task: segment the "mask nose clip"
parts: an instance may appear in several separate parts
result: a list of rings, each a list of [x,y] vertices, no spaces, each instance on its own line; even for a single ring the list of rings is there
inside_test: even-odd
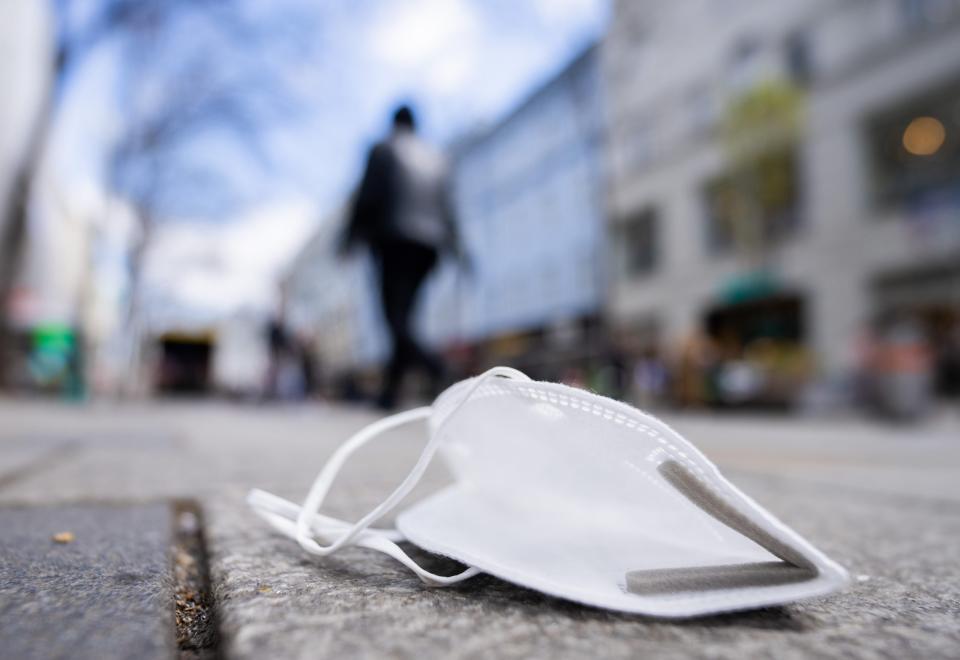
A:
[[[683,496],[703,512],[757,544],[780,560],[775,561],[713,566],[702,566],[631,571],[626,574],[627,591],[639,595],[660,595],[669,593],[770,586],[808,581],[818,577],[819,571],[800,551],[769,533],[736,509],[687,468],[677,461],[670,459],[661,463],[657,469],[660,475]]]

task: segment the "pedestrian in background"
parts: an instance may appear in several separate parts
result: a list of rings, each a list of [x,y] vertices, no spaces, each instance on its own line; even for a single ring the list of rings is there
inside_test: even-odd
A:
[[[428,375],[437,391],[445,379],[445,368],[441,360],[425,348],[416,338],[412,325],[413,312],[421,286],[443,253],[454,253],[466,264],[458,237],[449,186],[449,168],[445,158],[416,134],[416,123],[412,109],[405,105],[395,110],[391,134],[371,149],[364,174],[349,217],[341,248],[344,254],[357,244],[365,244],[370,250],[379,271],[382,311],[392,342],[392,353],[385,370],[377,403],[383,409],[395,407],[405,373],[420,366]]]
[[[281,310],[279,314],[270,318],[266,327],[266,334],[269,357],[267,373],[267,380],[264,394],[267,401],[282,401],[289,389],[290,373],[288,367],[293,345],[285,324],[283,314],[283,303],[281,298]]]

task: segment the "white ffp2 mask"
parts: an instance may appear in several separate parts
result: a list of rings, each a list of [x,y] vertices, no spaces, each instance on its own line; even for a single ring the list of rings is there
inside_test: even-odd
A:
[[[845,571],[723,478],[713,464],[665,423],[625,404],[559,384],[532,381],[519,371],[499,366],[478,377],[457,383],[440,395],[433,405],[388,417],[356,433],[329,458],[302,507],[254,489],[247,500],[257,513],[312,554],[326,556],[350,544],[387,553],[411,569],[429,586],[450,585],[482,572],[547,594],[603,608],[662,617],[683,617],[780,604],[837,590],[849,580]],[[353,451],[389,428],[426,418],[431,437],[412,471],[384,502],[353,524],[318,513],[338,470]],[[445,458],[456,482],[399,513],[395,530],[376,529],[370,526],[394,508],[413,489],[437,451]],[[419,567],[396,543],[404,540],[469,566],[457,576],[438,576]]]

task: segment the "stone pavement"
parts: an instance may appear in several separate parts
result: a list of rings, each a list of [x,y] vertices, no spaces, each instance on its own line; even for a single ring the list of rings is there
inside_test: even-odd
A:
[[[160,504],[99,506],[80,504],[48,507],[6,507],[0,509],[0,653],[9,658],[137,657],[143,660],[170,658],[173,652],[172,617],[168,551],[171,523],[169,507]]]
[[[170,403],[74,408],[49,403],[0,401],[0,579],[14,590],[0,590],[0,657],[54,656],[98,623],[113,630],[141,630],[142,636],[113,648],[75,647],[71,657],[129,657],[139,642],[143,656],[174,654],[171,586],[157,577],[157,535],[169,534],[170,523],[161,520],[165,504],[190,498],[201,506],[219,646],[206,652],[230,658],[293,657],[629,657],[651,654],[661,657],[960,657],[960,426],[956,417],[918,428],[883,427],[864,422],[697,416],[674,417],[668,420],[703,449],[742,488],[850,570],[856,581],[842,594],[779,608],[676,623],[613,614],[552,599],[483,575],[453,589],[428,589],[398,564],[379,554],[355,548],[324,560],[308,557],[289,541],[276,535],[246,510],[242,496],[254,485],[296,500],[302,498],[326,455],[348,434],[373,418],[367,412],[320,406],[301,408],[240,408],[224,404]],[[336,484],[330,510],[345,516],[361,514],[397,483],[416,456],[421,439],[414,428],[364,451]],[[83,617],[48,615],[45,606],[64,593],[56,584],[75,587],[69,608],[86,608]],[[78,540],[60,546],[49,540],[49,529],[69,526]],[[421,491],[437,488],[447,475],[432,467]],[[456,570],[452,562],[420,555],[439,570]],[[115,591],[114,609],[101,607]],[[129,571],[137,580],[110,579]]]

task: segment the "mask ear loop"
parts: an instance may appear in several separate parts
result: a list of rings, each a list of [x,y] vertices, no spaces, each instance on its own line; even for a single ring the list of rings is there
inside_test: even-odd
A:
[[[414,562],[394,541],[403,538],[395,531],[369,529],[370,525],[396,507],[405,496],[410,493],[422,477],[441,441],[446,424],[484,382],[497,376],[530,381],[529,377],[517,370],[506,367],[494,367],[476,378],[462,398],[440,423],[415,464],[403,481],[384,501],[354,524],[319,514],[319,510],[337,474],[351,454],[377,436],[391,429],[429,417],[433,411],[431,407],[422,407],[396,414],[373,423],[356,433],[337,449],[324,466],[313,484],[303,505],[298,511],[295,526],[289,518],[291,504],[261,491],[252,491],[248,498],[250,505],[279,531],[295,538],[300,546],[311,555],[327,556],[349,544],[370,548],[383,552],[396,559],[415,572],[422,581],[431,586],[442,586],[456,583],[480,573],[478,569],[471,567],[454,576],[440,576],[425,570]],[[338,532],[339,536],[327,545],[320,545],[313,536],[331,537]]]

